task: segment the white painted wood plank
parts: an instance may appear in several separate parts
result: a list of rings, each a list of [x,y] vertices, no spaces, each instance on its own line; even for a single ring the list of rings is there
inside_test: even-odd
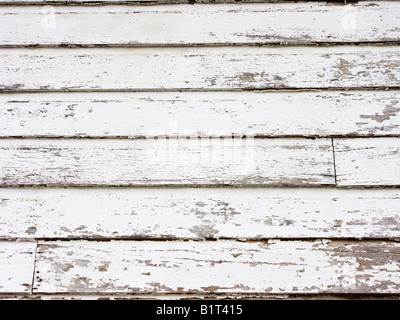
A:
[[[229,294],[149,294],[132,294],[128,293],[122,294],[115,294],[111,293],[107,294],[100,293],[81,294],[77,293],[73,294],[69,293],[59,294],[5,294],[0,294],[0,300],[45,300],[43,301],[65,300],[69,301],[74,300],[80,300],[84,301],[89,300],[218,300],[245,300],[249,299],[254,300],[279,300],[291,298],[289,300],[324,300],[329,299],[334,300],[339,299],[339,300],[343,299],[343,296],[321,295],[312,296],[306,295],[268,294],[237,294],[233,293]],[[364,299],[377,299],[381,300],[386,299],[394,300],[395,299],[400,300],[400,299],[392,295],[366,295],[361,296],[356,296],[357,300]]]
[[[239,5],[246,3],[279,3],[292,2],[292,0],[0,0],[0,4],[27,5],[34,4],[32,5],[40,4],[61,5],[78,4],[82,5],[105,4],[118,4],[141,5],[149,5],[172,4],[192,4],[190,5],[199,4],[232,3]],[[329,0],[328,5],[337,5],[341,6],[353,4],[348,1],[344,0],[340,0],[334,1]],[[395,2],[399,0],[376,0],[372,2]],[[371,2],[370,0],[359,0],[358,3],[367,2]],[[312,0],[312,2],[316,3],[320,2],[325,3],[325,1]]]
[[[36,242],[22,242],[0,241],[0,293],[27,293],[31,292],[33,278],[36,246]]]
[[[400,95],[398,91],[354,91],[348,92],[334,91],[332,92],[267,92],[263,93],[247,92],[156,92],[148,93],[138,92],[122,93],[114,92],[100,93],[10,93],[0,95],[0,137],[143,137],[166,136],[218,137],[223,136],[304,136],[355,135],[363,136],[400,135]]]
[[[334,139],[335,161],[336,165],[337,183],[340,186],[356,186],[363,185],[367,186],[376,185],[380,186],[391,185],[397,186],[400,185],[400,138],[376,138],[374,139]]]
[[[328,185],[334,184],[333,167],[333,153],[330,139],[311,140],[303,139],[158,139],[123,140],[108,139],[96,140],[13,140],[0,140],[0,181],[2,185],[108,185],[112,186],[143,185],[218,185],[222,184],[243,185]]]
[[[400,194],[398,190],[348,190],[326,189],[225,189],[216,188],[208,189],[189,188],[157,189],[152,188],[116,189],[24,189],[14,189],[0,189],[0,238],[10,239],[17,238],[105,238],[126,239],[179,238],[183,239],[224,238],[258,239],[277,238],[400,238]]]
[[[39,242],[34,293],[47,292],[78,292],[181,293],[343,293],[398,293],[400,288],[400,243],[390,242],[359,241],[355,242],[327,241],[308,242],[304,241],[260,242],[220,241],[215,242],[145,241],[90,242],[85,241],[51,242]]]
[[[261,2],[272,3],[290,1],[288,0],[226,0],[0,0],[0,4],[25,5],[37,5],[41,4],[56,5],[62,5],[77,4],[81,5],[108,4],[118,4],[141,5],[146,5],[173,4],[196,4],[219,3],[235,3],[239,5],[241,3],[257,3]],[[374,0],[377,1],[398,1],[396,0]]]
[[[274,3],[210,5],[195,6],[191,5],[171,5],[134,7],[130,6],[74,7],[0,7],[0,45],[57,45],[61,44],[100,45],[108,44],[123,45],[154,45],[258,43],[298,43],[331,42],[400,41],[400,31],[397,27],[400,21],[400,2],[363,2],[346,6],[332,6],[322,2],[294,3]]]
[[[254,89],[283,88],[398,87],[400,83],[400,47],[365,47],[343,46],[321,47],[295,47],[223,47],[159,48],[105,48],[65,49],[55,48],[27,49],[21,48],[0,50],[0,90],[92,90],[201,89]]]
[[[224,294],[218,293],[214,294],[210,293],[206,294],[181,294],[152,294],[108,293],[109,294],[94,293],[82,294],[78,293],[50,294],[45,293],[43,294],[18,294],[14,295],[10,294],[0,294],[0,300],[68,300],[66,301],[75,300],[216,300],[217,305],[219,300],[245,300],[280,300],[284,299],[293,300],[342,300],[346,299],[359,300],[400,300],[399,295],[387,294],[373,294],[351,295],[350,296],[338,294],[339,295],[325,294],[312,295],[304,294],[289,294],[245,293],[230,293]]]

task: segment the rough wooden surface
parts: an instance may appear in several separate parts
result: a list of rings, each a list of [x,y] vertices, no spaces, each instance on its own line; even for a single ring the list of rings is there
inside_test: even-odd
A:
[[[262,293],[351,293],[397,293],[400,288],[400,264],[400,243],[371,241],[365,242],[324,241],[326,242],[284,241],[275,243],[223,241],[215,242],[188,242],[176,241],[154,242],[150,241],[94,242],[81,241],[67,242],[39,242],[35,280],[33,293],[48,292],[109,292],[142,293],[148,292],[159,293],[227,293],[231,292]]]
[[[334,91],[330,92],[320,91],[318,92],[198,92],[161,92],[143,93],[139,92],[121,93],[116,92],[76,93],[10,93],[0,95],[0,136],[7,137],[123,137],[184,136],[209,137],[254,135],[259,136],[367,136],[400,135],[400,107],[398,91]]]
[[[314,88],[400,87],[400,48],[375,46],[367,47],[339,46],[330,47],[226,47],[202,48],[198,47],[180,48],[82,48],[0,49],[0,90],[95,90],[218,89]]]
[[[309,140],[309,139],[177,139],[103,140],[12,140],[0,140],[0,181],[3,186],[22,185],[78,185],[85,186],[106,185],[110,186],[147,185],[219,185],[223,184],[244,185],[334,185],[332,144],[330,139]]]
[[[322,2],[291,3],[241,4],[229,4],[221,6],[211,5],[144,6],[140,7],[125,6],[77,7],[61,7],[45,8],[36,6],[26,7],[0,7],[0,45],[58,45],[62,44],[97,45],[173,45],[213,44],[280,43],[290,44],[324,42],[371,42],[398,41],[400,37],[400,30],[397,26],[400,19],[400,3],[390,1],[388,2],[363,2],[349,5],[345,12],[342,6],[332,6]],[[352,26],[350,18],[353,14],[355,20]]]
[[[398,190],[277,189],[197,189],[185,188],[163,189],[150,188],[118,189],[29,189],[0,189],[0,238],[10,239],[23,238],[77,238],[142,239],[179,238],[183,239],[224,238],[258,239],[283,238],[400,238],[400,194]]]
[[[334,143],[337,184],[340,186],[357,186],[361,185],[366,186],[400,186],[400,138],[376,138],[374,139],[335,139]]]
[[[30,293],[32,288],[33,274],[35,259],[36,242],[20,242],[0,241],[0,293]]]

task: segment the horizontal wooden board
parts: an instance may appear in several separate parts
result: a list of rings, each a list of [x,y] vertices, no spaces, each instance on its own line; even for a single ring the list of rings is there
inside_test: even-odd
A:
[[[227,3],[234,3],[238,5],[245,3],[280,3],[291,2],[294,0],[0,0],[0,4],[30,5],[41,4],[61,5],[78,4],[82,5],[107,4],[118,4],[141,5],[147,5],[174,4],[204,4]],[[337,5],[342,6],[352,4],[354,3],[350,3],[356,1],[340,0],[327,0],[328,4],[331,5]],[[399,0],[376,0],[373,2],[380,2],[397,1]],[[358,2],[372,2],[369,0],[358,0]],[[311,0],[316,3],[318,1]]]
[[[245,185],[329,185],[334,184],[332,147],[330,139],[309,140],[305,139],[151,139],[129,140],[106,139],[98,140],[37,140],[0,140],[0,182],[3,186],[20,185],[103,185],[111,186],[166,185],[218,185],[222,184]]]
[[[291,238],[400,238],[400,192],[396,190],[346,190],[324,189],[221,189],[217,188],[203,189],[174,188],[170,189],[139,188],[129,189],[30,189],[0,189],[0,237],[5,239],[22,238],[65,238],[156,239],[165,238],[169,239],[238,238],[244,239]]]
[[[43,4],[56,5],[77,5],[75,4],[84,5],[97,5],[118,4],[141,5],[145,5],[176,4],[198,4],[221,3],[234,3],[238,4],[245,3],[275,3],[289,1],[289,2],[293,0],[0,0],[0,4],[25,5],[39,5]],[[374,0],[377,1],[398,1],[396,0]]]
[[[63,44],[94,45],[161,45],[216,44],[287,43],[291,44],[323,42],[349,42],[400,41],[400,30],[397,26],[400,19],[400,2],[363,2],[345,7],[328,5],[322,2],[312,3],[282,3],[210,5],[145,6],[141,7],[123,6],[85,7],[0,7],[0,45],[58,45]]]
[[[231,293],[223,294],[219,293],[197,294],[184,294],[180,293],[176,294],[150,294],[110,293],[106,294],[98,293],[73,293],[53,294],[44,293],[40,294],[0,294],[0,300],[68,300],[119,300],[213,300],[217,303],[222,300],[233,300],[237,301],[246,300],[295,300],[379,300],[400,300],[400,295],[396,294],[310,294],[289,294],[245,293]]]
[[[9,93],[0,95],[0,136],[5,137],[135,137],[174,136],[211,137],[252,136],[335,136],[341,135],[364,136],[400,135],[400,104],[398,91],[351,91],[294,92],[182,92],[178,93],[166,92],[157,92],[145,93],[141,92],[119,93],[115,92],[77,93]]]
[[[205,48],[197,47],[179,48],[80,48],[4,49],[0,50],[0,90],[136,90],[219,89],[317,88],[399,87],[400,83],[399,47],[378,47],[333,46],[331,47],[221,47]]]
[[[400,243],[393,242],[359,241],[355,242],[333,241],[323,241],[241,242],[220,240],[216,242],[148,241],[91,242],[85,241],[53,242],[39,242],[34,286],[33,292],[99,292],[162,293],[257,293],[398,293],[400,289],[400,254]]]
[[[335,139],[334,143],[337,184],[340,186],[357,186],[362,185],[369,186],[374,185],[381,186],[385,186],[389,185],[396,186],[400,185],[400,138],[376,138],[374,139]]]
[[[33,279],[35,258],[36,242],[20,242],[0,241],[0,293],[30,293],[31,291]]]

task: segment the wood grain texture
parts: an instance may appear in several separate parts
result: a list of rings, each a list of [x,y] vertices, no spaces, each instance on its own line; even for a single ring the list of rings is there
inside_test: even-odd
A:
[[[18,242],[0,241],[0,293],[30,293],[32,288],[33,274],[35,258],[36,242]]]
[[[161,137],[188,136],[194,137],[269,136],[375,136],[400,134],[400,104],[398,91],[334,91],[328,92],[184,92],[177,93],[167,92],[143,93],[139,92],[121,93],[114,92],[78,93],[10,93],[0,95],[0,136],[5,137],[120,137],[129,138],[157,136]]]
[[[335,158],[337,181],[338,186],[357,186],[361,185],[368,186],[400,186],[400,138],[376,138],[374,139],[334,139]]]
[[[330,139],[311,140],[305,139],[154,139],[128,140],[23,140],[0,140],[0,181],[3,186],[22,185],[79,185],[83,186],[106,185],[110,186],[171,185],[219,185],[223,184],[242,185],[330,185],[334,184],[332,144]]]
[[[395,242],[366,242],[324,241],[241,242],[220,240],[216,242],[193,242],[171,241],[159,242],[145,241],[89,242],[85,241],[61,242],[39,242],[35,280],[33,293],[48,292],[81,292],[172,293],[348,293],[398,293],[400,288],[400,244]]]
[[[400,193],[396,190],[275,189],[221,189],[217,188],[207,189],[176,188],[172,189],[139,188],[129,189],[27,189],[0,189],[0,238],[8,239],[23,238],[62,238],[157,239],[176,239],[233,238],[248,239],[293,238],[400,238]]]
[[[324,42],[349,42],[400,41],[400,28],[397,27],[400,20],[400,3],[390,1],[388,2],[362,2],[355,5],[349,4],[344,11],[342,6],[334,6],[319,2],[300,3],[228,4],[219,6],[209,5],[145,6],[141,7],[123,6],[85,7],[6,7],[0,8],[0,45],[54,45],[67,44],[90,45],[165,45],[222,44],[281,43],[290,44]],[[354,26],[350,24],[350,19],[354,19]]]
[[[55,48],[27,49],[21,48],[0,50],[0,90],[136,90],[219,89],[318,88],[398,87],[400,83],[400,49],[396,47],[376,47],[333,46],[331,47],[226,47],[202,48],[198,47],[182,48],[105,48],[65,49]]]

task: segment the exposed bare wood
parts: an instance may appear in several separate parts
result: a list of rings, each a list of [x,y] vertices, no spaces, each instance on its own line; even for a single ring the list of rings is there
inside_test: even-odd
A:
[[[226,89],[317,88],[400,87],[400,65],[399,61],[400,49],[396,47],[374,47],[335,46],[331,47],[249,47],[199,48],[109,48],[61,49],[57,48],[35,49],[0,49],[0,90],[117,90]]]

